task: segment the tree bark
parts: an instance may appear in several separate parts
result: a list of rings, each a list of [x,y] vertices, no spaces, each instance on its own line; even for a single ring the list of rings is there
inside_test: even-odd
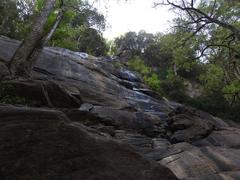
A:
[[[55,22],[53,26],[44,40],[43,45],[46,45],[52,37],[54,33],[59,25],[63,17],[63,13],[62,9],[59,9],[59,10],[56,21]]]
[[[44,35],[44,25],[46,24],[48,17],[50,13],[54,7],[55,3],[55,0],[46,0],[46,1],[42,9],[33,26],[32,30],[16,51],[11,60],[9,64],[9,69],[13,77],[19,77],[27,78],[31,77],[31,72],[36,59],[31,57],[35,56],[34,53],[38,51],[36,51],[37,47],[41,47],[42,39]]]
[[[178,75],[177,70],[177,65],[174,61],[173,66],[173,71],[175,76],[177,76]]]

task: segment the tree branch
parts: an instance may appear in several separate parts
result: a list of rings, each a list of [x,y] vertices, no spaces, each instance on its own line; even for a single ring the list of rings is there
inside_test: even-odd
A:
[[[214,23],[220,26],[229,30],[234,34],[236,39],[239,41],[240,41],[240,30],[234,26],[218,19],[214,17],[213,18],[211,14],[209,17],[209,15],[199,9],[193,7],[191,3],[191,5],[190,7],[185,5],[187,4],[185,2],[186,1],[182,0],[184,3],[183,2],[183,6],[174,3],[169,0],[167,0],[167,3],[164,2],[164,1],[161,3],[155,3],[155,7],[161,5],[169,5],[173,7],[181,10],[187,12],[187,13],[191,18],[194,22],[194,15],[191,13],[193,13],[200,18],[205,19],[210,23]],[[216,2],[214,2],[213,8],[216,6]],[[212,9],[213,12],[214,9]]]

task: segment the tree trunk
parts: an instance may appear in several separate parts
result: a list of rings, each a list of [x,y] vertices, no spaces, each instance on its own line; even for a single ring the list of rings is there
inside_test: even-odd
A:
[[[43,45],[46,45],[52,37],[54,33],[59,25],[63,17],[63,11],[60,7],[57,17],[57,18],[53,26],[44,40]]]
[[[54,6],[55,2],[55,0],[46,0],[42,10],[36,20],[34,24],[31,32],[21,44],[13,56],[9,64],[9,69],[13,77],[19,77],[27,78],[31,77],[31,73],[35,60],[35,58],[30,58],[34,56],[34,52],[38,52],[36,50],[37,47],[41,47],[42,40],[44,32],[44,25],[46,24],[48,17]]]
[[[177,76],[178,75],[177,70],[177,65],[174,61],[173,66],[173,71],[175,76]]]
[[[46,36],[47,37],[42,38],[41,42],[40,42],[39,46],[36,47],[32,54],[29,58],[29,62],[32,63],[28,66],[32,69],[36,60],[37,60],[38,56],[40,53],[42,49],[46,44],[47,46],[47,44],[52,37],[57,28],[61,21],[63,17],[63,13],[62,9],[60,9],[56,20],[53,26],[50,30]],[[30,78],[31,76],[31,72],[32,72],[30,69]]]

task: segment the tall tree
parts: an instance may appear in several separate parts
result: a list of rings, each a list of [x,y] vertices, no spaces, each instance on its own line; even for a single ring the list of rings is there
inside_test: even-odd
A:
[[[33,10],[32,6],[33,6],[32,2],[24,0],[1,0],[0,3],[0,34],[3,35],[20,40],[21,39],[25,37],[28,33],[33,16],[32,17]]]
[[[216,0],[202,0],[198,1],[194,0],[188,1],[190,0],[162,0],[162,2],[157,2],[156,1],[155,6],[161,5],[165,5],[170,6],[174,9],[180,10],[180,11],[184,12],[187,16],[188,21],[186,25],[190,25],[194,26],[194,34],[198,33],[200,31],[205,28],[209,25],[214,24],[230,31],[230,36],[237,40],[238,41],[240,41],[240,29],[237,25],[236,23],[239,23],[239,12],[240,4],[238,1]]]
[[[239,1],[215,0],[198,0],[200,1],[192,0],[191,1],[185,0],[164,0],[158,3],[155,3],[156,6],[161,5],[166,5],[171,7],[171,9],[178,13],[179,16],[175,19],[175,25],[174,29],[181,30],[186,34],[187,31],[190,35],[182,41],[185,43],[188,43],[194,39],[192,38],[196,38],[199,45],[198,51],[199,57],[205,56],[213,51],[218,51],[224,49],[228,50],[232,55],[239,55],[240,35],[240,5]]]
[[[228,107],[228,111],[240,105],[240,54],[239,50],[240,46],[240,4],[239,0],[155,0],[156,6],[160,5],[169,6],[171,10],[177,13],[177,17],[174,21],[173,33],[174,32],[181,35],[179,41],[181,45],[189,44],[191,48],[195,51],[195,58],[190,59],[193,61],[199,60],[205,70],[201,72],[200,81],[205,90],[203,95],[207,98],[201,97],[205,105],[205,107],[213,106],[213,110],[219,111],[216,107]]]
[[[104,44],[104,40],[102,37],[100,32],[105,29],[105,20],[104,16],[97,11],[93,6],[86,2],[83,2],[79,0],[64,0],[63,9],[63,17],[58,27],[54,33],[49,43],[49,45],[53,46],[57,46],[67,48],[76,51],[84,51],[88,53],[93,53],[93,56],[100,53],[95,53],[96,47],[100,45],[100,42]],[[52,14],[50,19],[56,22],[55,19],[56,14]],[[51,29],[53,23],[48,23],[49,29]],[[59,15],[59,10],[58,13]]]
[[[235,0],[230,1],[224,0],[198,0],[200,1],[192,0],[191,1],[185,0],[163,0],[159,2],[156,2],[155,6],[162,5],[166,5],[171,7],[179,16],[174,20],[176,25],[174,28],[175,31],[182,32],[183,36],[182,41],[183,44],[195,42],[197,58],[201,58],[201,60],[205,60],[209,61],[214,56],[221,54],[221,57],[226,56],[220,59],[226,59],[225,63],[229,66],[233,66],[232,71],[234,71],[235,78],[240,79],[240,54],[239,50],[240,44],[240,2]]]
[[[150,33],[147,33],[143,30],[137,33],[135,32],[128,32],[124,35],[115,39],[115,41],[114,41],[117,47],[120,52],[126,51],[132,55],[132,56],[137,55],[142,55],[146,49],[154,40],[154,35]]]
[[[77,47],[79,51],[86,52],[95,56],[103,56],[107,54],[108,49],[107,44],[101,33],[100,33],[96,30],[92,28],[85,28],[83,27],[79,29],[78,36],[78,42]]]
[[[29,34],[24,40],[16,51],[9,64],[9,69],[13,77],[22,76],[20,77],[28,78],[30,77],[32,69],[35,59],[30,57],[34,56],[34,54],[36,50],[36,48],[41,46],[43,35],[44,37],[44,26],[46,23],[48,19],[48,17],[54,7],[55,3],[55,0],[46,0],[40,13],[36,19],[33,25],[32,30]]]

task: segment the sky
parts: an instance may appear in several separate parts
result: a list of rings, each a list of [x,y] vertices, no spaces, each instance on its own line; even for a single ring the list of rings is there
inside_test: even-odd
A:
[[[94,5],[106,16],[107,25],[107,29],[103,34],[105,38],[109,39],[109,40],[124,34],[129,31],[133,31],[137,32],[141,30],[144,30],[150,33],[162,32],[166,32],[170,27],[170,21],[175,15],[169,11],[168,12],[168,7],[161,7],[153,8],[153,0],[128,0],[127,2],[124,0],[104,0],[108,2],[103,4],[103,1],[100,1]]]

